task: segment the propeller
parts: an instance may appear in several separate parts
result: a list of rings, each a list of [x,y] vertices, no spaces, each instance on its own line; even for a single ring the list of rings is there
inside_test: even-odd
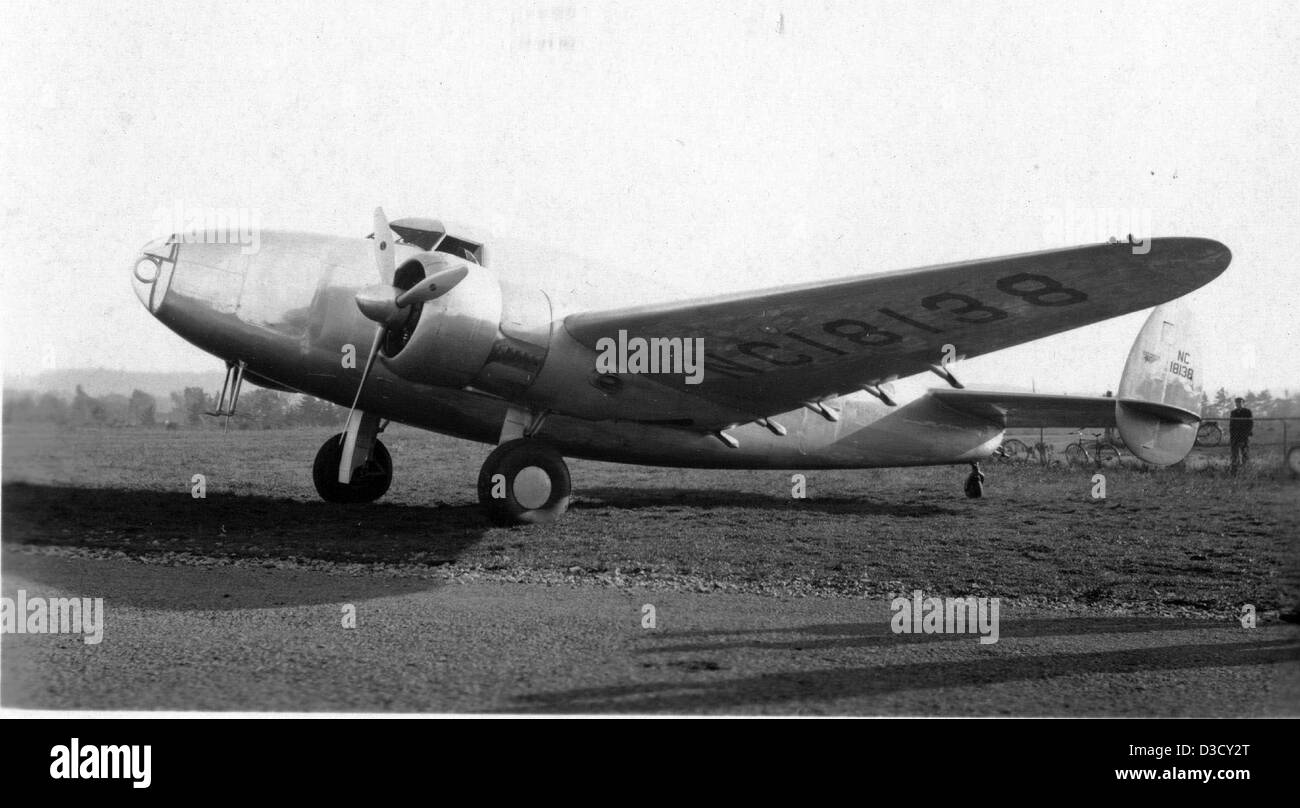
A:
[[[373,231],[374,244],[373,251],[381,280],[390,287],[394,281],[395,269],[394,236],[381,207],[376,207],[373,216]]]
[[[394,302],[399,309],[432,301],[447,293],[464,279],[469,274],[469,268],[463,265],[450,267],[425,278],[397,297]]]
[[[372,250],[382,284],[364,288],[356,296],[356,302],[363,315],[377,324],[371,348],[344,427],[344,436],[348,433],[362,393],[378,353],[390,329],[400,328],[407,322],[413,309],[447,294],[469,274],[469,268],[463,265],[453,266],[443,257],[426,254],[424,263],[427,271],[436,266],[446,267],[430,274],[406,291],[393,286],[396,271],[393,233],[381,207],[374,210],[374,246]]]

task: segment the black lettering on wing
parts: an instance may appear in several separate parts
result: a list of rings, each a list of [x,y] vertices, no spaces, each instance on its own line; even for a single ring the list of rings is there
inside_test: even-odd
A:
[[[745,378],[739,374],[760,375],[765,371],[748,366],[727,358],[718,356],[706,350],[704,354],[705,358],[705,371],[712,373],[717,373],[735,378]]]

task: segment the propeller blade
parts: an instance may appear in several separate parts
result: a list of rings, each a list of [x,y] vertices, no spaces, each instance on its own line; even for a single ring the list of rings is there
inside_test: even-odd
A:
[[[395,301],[400,291],[392,286],[374,285],[363,289],[356,294],[355,300],[360,311],[370,320],[386,328],[396,328],[403,323],[410,313],[401,309]]]
[[[392,285],[395,274],[394,236],[381,207],[377,207],[374,212],[374,246],[373,250],[380,278],[385,284]]]
[[[462,265],[441,271],[427,277],[405,292],[401,293],[396,299],[395,303],[398,308],[404,308],[425,303],[438,298],[450,291],[466,277],[469,271],[468,267]]]
[[[371,371],[373,364],[385,338],[387,330],[385,326],[381,324],[376,330],[371,349],[355,394],[343,431],[344,437],[348,432],[355,413],[365,384]]]

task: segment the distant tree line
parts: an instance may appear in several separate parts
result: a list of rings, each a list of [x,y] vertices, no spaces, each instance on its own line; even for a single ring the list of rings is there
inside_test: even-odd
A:
[[[38,394],[28,391],[4,391],[3,423],[42,422],[76,426],[205,428],[220,427],[225,419],[204,415],[218,406],[215,397],[198,386],[170,393],[167,410],[161,410],[154,396],[136,388],[130,395],[110,394],[97,397],[88,395],[79,384],[71,400],[53,393]],[[230,419],[229,429],[272,429],[305,426],[339,426],[346,417],[346,409],[313,397],[256,388],[245,388],[241,394],[236,416]],[[1268,391],[1239,393],[1220,388],[1212,397],[1202,394],[1202,416],[1207,417],[1226,417],[1235,406],[1234,399],[1239,395],[1255,417],[1300,417],[1300,392],[1275,397]]]
[[[1267,417],[1300,417],[1300,393],[1293,394],[1286,390],[1281,397],[1274,397],[1267,389],[1257,393],[1252,391],[1240,392],[1231,392],[1221,387],[1215,393],[1213,399],[1202,393],[1202,417],[1227,417],[1236,406],[1235,399],[1239,397],[1243,399],[1244,406],[1252,411],[1252,416],[1256,418]]]
[[[3,423],[50,423],[67,426],[152,427],[199,429],[221,427],[226,419],[205,415],[217,407],[216,397],[197,386],[170,393],[167,410],[160,409],[157,398],[136,388],[130,395],[108,394],[99,397],[88,395],[79,384],[71,399],[52,393],[39,394],[28,391],[4,391]],[[340,426],[346,417],[346,409],[310,396],[246,387],[241,393],[236,415],[228,420],[230,429],[273,429],[303,426]]]

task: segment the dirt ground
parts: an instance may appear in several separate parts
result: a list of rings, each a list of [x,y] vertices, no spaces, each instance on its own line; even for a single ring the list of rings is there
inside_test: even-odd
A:
[[[337,506],[316,499],[309,466],[324,435],[309,431],[80,430],[62,432],[45,427],[32,431],[6,429],[3,447],[3,541],[9,545],[74,547],[128,557],[291,560],[301,564],[351,562],[416,572],[474,573],[520,581],[564,577],[607,579],[652,587],[819,596],[884,597],[917,589],[939,596],[997,596],[1027,607],[1228,618],[1249,602],[1268,620],[1300,603],[1300,485],[1279,472],[1256,470],[1234,478],[1215,465],[1197,469],[1107,468],[1105,500],[1093,498],[1093,469],[988,464],[984,499],[963,498],[964,467],[805,472],[807,498],[792,497],[792,472],[682,470],[571,461],[576,501],[565,519],[551,527],[491,527],[479,514],[472,485],[487,447],[396,426],[384,435],[397,469],[390,493],[374,505]],[[206,498],[190,496],[195,474],[205,476]]]
[[[308,431],[5,430],[3,450],[3,596],[105,597],[104,641],[94,645],[67,634],[4,634],[0,703],[9,708],[460,713],[642,713],[697,714],[1261,716],[1300,715],[1300,629],[1281,618],[1297,601],[1297,482],[1262,468],[1230,477],[1214,461],[1171,470],[1106,469],[1106,498],[1095,499],[1093,470],[989,463],[985,499],[963,497],[964,467],[805,473],[807,498],[792,497],[794,472],[686,471],[572,461],[576,500],[565,520],[545,527],[493,528],[481,517],[472,486],[487,448],[399,427],[384,435],[397,469],[391,492],[376,505],[336,506],[317,500],[308,469],[324,435]],[[968,634],[899,634],[892,623],[892,598],[920,589],[928,596],[990,597],[1001,601],[999,640],[987,645]],[[1250,631],[1239,620],[1244,603],[1255,606],[1258,625]],[[195,475],[203,475],[206,497],[192,497]]]

